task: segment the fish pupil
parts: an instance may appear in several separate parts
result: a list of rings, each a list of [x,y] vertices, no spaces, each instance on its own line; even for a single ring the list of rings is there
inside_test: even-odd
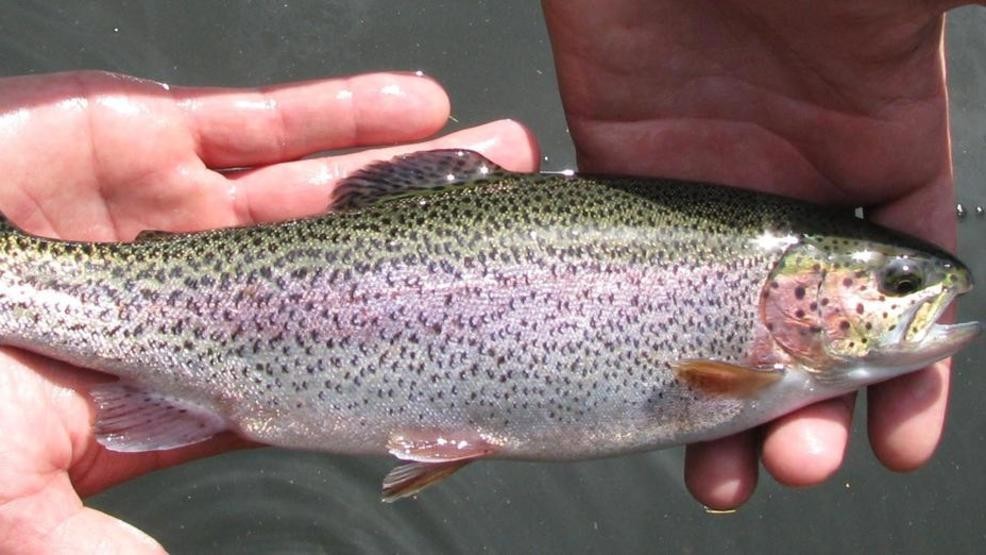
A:
[[[895,286],[895,292],[901,295],[905,295],[913,292],[918,289],[919,280],[916,278],[906,277],[899,280]]]
[[[923,276],[920,272],[921,268],[910,261],[902,259],[896,259],[889,264],[883,272],[880,282],[880,289],[883,293],[896,296],[902,296],[910,294],[921,288],[924,282]]]

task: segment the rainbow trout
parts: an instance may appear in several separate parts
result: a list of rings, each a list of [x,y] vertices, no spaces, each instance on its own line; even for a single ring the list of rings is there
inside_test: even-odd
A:
[[[199,442],[225,430],[264,444],[351,454],[391,454],[405,462],[384,479],[385,500],[409,495],[481,457],[564,460],[606,456],[716,438],[752,427],[811,403],[915,370],[953,354],[980,332],[978,322],[950,325],[935,322],[954,298],[973,287],[968,269],[947,252],[845,214],[794,200],[706,184],[571,175],[509,173],[470,151],[431,151],[369,166],[341,183],[326,215],[276,224],[184,234],[146,232],[130,243],[70,242],[27,235],[5,223],[0,226],[0,342],[119,376],[117,381],[93,387],[97,440],[115,451],[163,450]]]

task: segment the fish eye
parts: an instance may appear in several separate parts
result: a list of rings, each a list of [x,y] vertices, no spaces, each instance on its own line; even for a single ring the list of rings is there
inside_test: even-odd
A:
[[[923,265],[913,259],[899,258],[894,258],[882,269],[879,281],[879,289],[881,293],[893,296],[902,296],[910,294],[920,289],[924,285],[925,281]]]

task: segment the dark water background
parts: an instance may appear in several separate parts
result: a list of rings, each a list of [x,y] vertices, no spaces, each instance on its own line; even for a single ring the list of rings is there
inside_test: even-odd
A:
[[[87,500],[90,505],[125,519],[150,533],[174,553],[519,552],[557,553],[654,551],[687,552],[791,552],[974,553],[986,546],[986,419],[985,339],[957,357],[949,424],[939,453],[929,466],[913,474],[897,475],[884,470],[871,455],[862,426],[863,402],[857,408],[857,425],[843,469],[825,485],[805,491],[782,488],[764,474],[754,499],[732,515],[709,515],[682,487],[680,449],[578,464],[483,463],[475,465],[414,501],[385,506],[378,501],[380,479],[392,464],[388,461],[266,449],[225,455],[145,476]],[[452,130],[507,116],[527,123],[542,141],[545,169],[574,168],[574,156],[559,101],[548,41],[538,4],[530,0],[471,1],[375,0],[157,2],[153,1],[7,1],[0,4],[0,75],[99,67],[176,84],[253,85],[383,69],[422,70],[444,82],[454,100]],[[954,150],[959,198],[970,212],[960,223],[960,254],[979,279],[981,287],[961,307],[961,319],[986,318],[986,219],[975,216],[975,206],[986,204],[986,9],[962,8],[949,18],[948,55]]]

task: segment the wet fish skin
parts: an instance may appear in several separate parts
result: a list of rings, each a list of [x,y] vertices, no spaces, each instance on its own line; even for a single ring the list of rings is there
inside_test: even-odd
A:
[[[867,249],[925,259],[942,273],[930,294],[947,301],[972,286],[967,269],[945,252],[838,212],[795,201],[711,185],[662,180],[506,173],[466,152],[466,163],[450,163],[448,153],[426,153],[410,161],[423,162],[429,187],[438,187],[450,166],[449,186],[406,194],[353,188],[360,193],[337,201],[342,210],[294,222],[187,234],[145,236],[136,242],[104,244],[56,241],[22,234],[10,227],[0,232],[0,342],[120,376],[120,386],[93,393],[111,422],[99,431],[101,443],[118,450],[160,449],[200,440],[223,428],[270,445],[358,454],[390,454],[427,463],[457,460],[448,445],[460,446],[464,460],[479,456],[561,460],[604,456],[718,437],[758,424],[809,403],[915,368],[883,363],[885,371],[845,377],[878,351],[880,337],[860,357],[826,360],[825,344],[799,345],[797,336],[769,328],[795,320],[787,300],[776,306],[764,300],[771,285],[794,292],[817,270],[793,264]],[[723,375],[748,376],[741,369],[777,374],[778,381],[731,394],[681,371],[692,361],[722,362]],[[133,423],[142,396],[205,424],[203,434],[190,433],[183,418],[155,414],[170,424],[149,430]],[[382,179],[382,190],[420,187],[421,174],[402,174],[404,160],[360,179]],[[801,325],[835,337],[845,316],[814,309]],[[805,307],[838,272],[877,273],[834,264],[803,300]],[[929,330],[937,314],[921,313]],[[952,351],[974,335],[949,342]]]
[[[447,429],[469,425],[515,439],[521,456],[583,456],[610,446],[593,438],[570,455],[545,442],[568,424],[585,429],[610,430],[605,420],[613,417],[624,435],[626,407],[648,403],[649,396],[665,392],[625,385],[615,372],[623,365],[638,382],[658,372],[657,364],[628,349],[662,351],[662,344],[643,341],[647,335],[668,343],[669,355],[740,358],[756,317],[754,301],[772,261],[765,255],[736,260],[735,267],[758,266],[760,273],[731,281],[709,295],[742,315],[728,320],[708,311],[678,319],[627,314],[667,312],[702,279],[714,253],[744,250],[742,238],[704,245],[704,234],[685,233],[665,243],[706,253],[693,267],[677,267],[653,277],[676,285],[670,296],[642,279],[641,270],[663,228],[639,229],[650,215],[634,206],[635,196],[611,189],[554,178],[538,183],[499,184],[469,192],[462,205],[409,199],[381,208],[270,227],[228,230],[163,240],[114,245],[70,244],[20,237],[22,254],[48,248],[46,261],[30,255],[20,257],[23,266],[9,270],[34,297],[40,288],[61,295],[51,304],[31,305],[21,342],[71,362],[108,371],[228,414],[246,436],[273,444],[354,452],[383,452],[393,430],[418,424]],[[723,328],[732,339],[708,348],[706,336],[685,328],[692,324]],[[597,272],[576,291],[569,276],[585,262]],[[593,223],[609,206],[630,218],[602,226]],[[635,292],[612,290],[613,280],[642,282]],[[578,201],[593,203],[598,209],[565,215]],[[569,351],[552,367],[548,357]],[[538,215],[528,212],[531,205],[544,207]],[[481,215],[496,208],[497,218]]]

